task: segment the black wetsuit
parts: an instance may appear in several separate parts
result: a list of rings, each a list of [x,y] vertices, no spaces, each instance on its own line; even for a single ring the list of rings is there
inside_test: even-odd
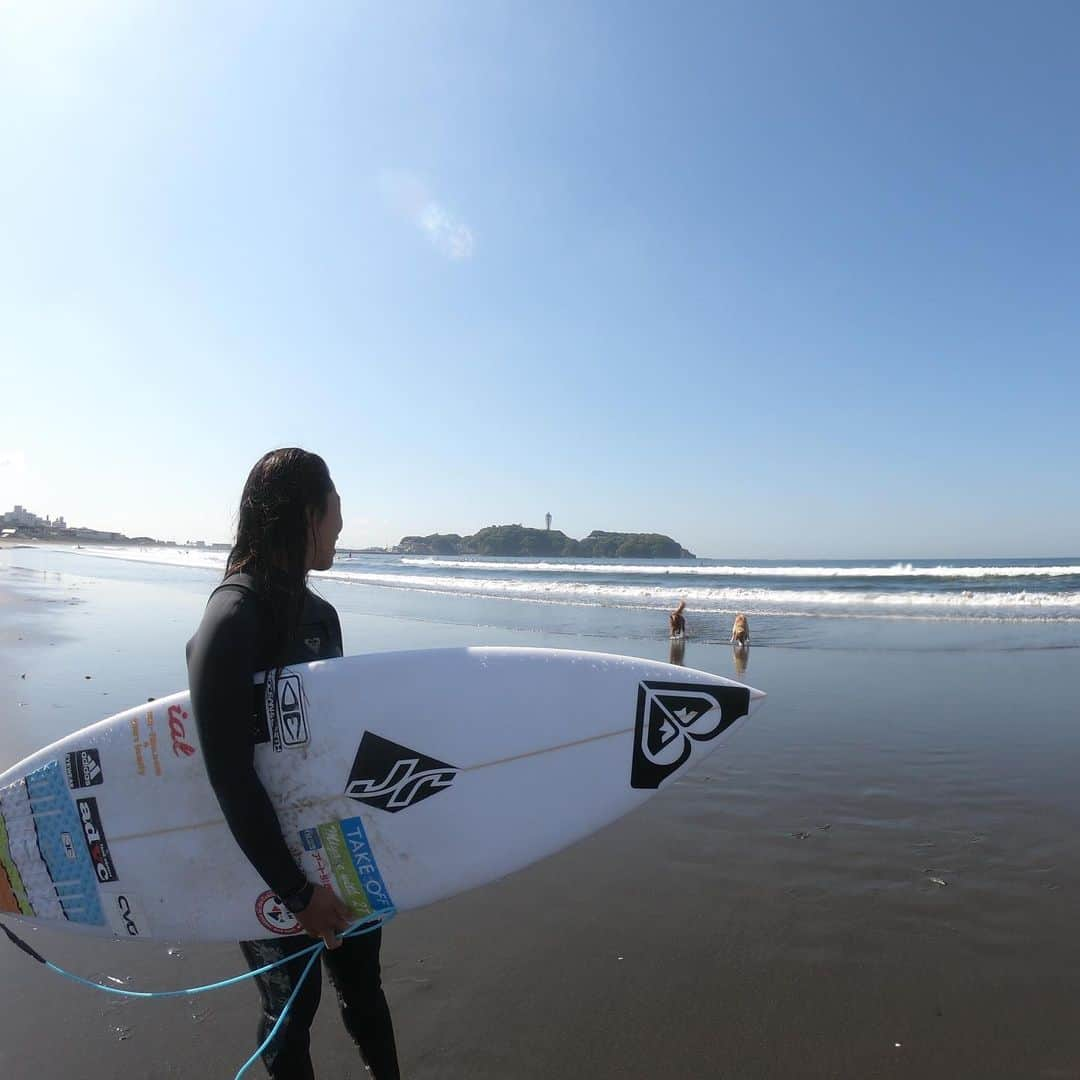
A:
[[[256,737],[252,675],[274,666],[273,644],[266,609],[249,575],[232,575],[211,593],[200,627],[186,648],[193,709],[208,775],[226,820],[243,852],[269,887],[282,897],[296,893],[307,881],[286,846],[275,811],[252,764]],[[346,940],[339,948],[323,953],[337,993],[345,1025],[377,1080],[396,1080],[399,1075],[391,1017],[381,986],[379,964],[380,930]],[[305,1080],[313,1076],[309,1052],[309,1029],[321,996],[321,972],[310,973],[284,1024],[263,1059],[272,1080]],[[286,665],[343,656],[340,622],[331,604],[307,591],[299,632],[285,654]],[[257,978],[263,1004],[259,1041],[266,1037],[292,992],[306,962],[306,956]],[[240,943],[251,969],[291,955],[310,945],[312,939],[302,935]]]

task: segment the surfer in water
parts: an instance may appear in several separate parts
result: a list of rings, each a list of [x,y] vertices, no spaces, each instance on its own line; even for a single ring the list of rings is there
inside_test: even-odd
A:
[[[375,1080],[399,1080],[399,1070],[391,1017],[381,984],[379,960],[381,930],[345,939],[337,938],[355,919],[331,888],[309,881],[289,853],[272,804],[253,766],[256,736],[252,724],[252,675],[281,666],[343,656],[340,622],[334,607],[306,588],[308,571],[330,569],[342,523],[340,499],[322,457],[289,447],[265,454],[250,471],[241,497],[236,540],[227,560],[224,580],[211,593],[200,626],[186,648],[191,696],[210,782],[237,843],[272,892],[306,933],[239,943],[251,970],[296,954],[310,944],[309,936],[326,941],[325,962],[337,993],[344,1023]],[[309,1030],[322,994],[321,969],[315,965],[263,1059],[271,1080],[313,1080]],[[306,964],[307,956],[255,977],[262,1002],[259,1042],[266,1038],[294,990]]]

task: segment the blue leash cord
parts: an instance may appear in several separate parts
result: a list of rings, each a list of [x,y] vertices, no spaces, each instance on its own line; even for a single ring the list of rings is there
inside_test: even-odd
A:
[[[104,985],[67,971],[46,959],[1,922],[0,928],[14,945],[53,971],[76,982],[94,989],[127,997],[144,998],[167,998],[194,995],[226,987],[267,972],[310,953],[307,964],[284,1008],[264,1041],[234,1076],[234,1080],[239,1080],[264,1052],[278,1032],[320,954],[327,947],[322,941],[280,960],[248,972],[210,984],[177,990],[152,992],[127,990]],[[365,934],[378,929],[397,913],[395,908],[390,907],[358,920],[339,936],[343,938]]]

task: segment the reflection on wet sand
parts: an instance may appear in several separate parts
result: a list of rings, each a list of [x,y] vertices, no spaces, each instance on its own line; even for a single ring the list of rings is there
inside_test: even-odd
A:
[[[747,671],[750,649],[749,645],[741,645],[735,644],[732,649],[735,674],[741,675]]]
[[[682,666],[684,662],[686,643],[685,637],[680,636],[671,638],[669,653],[669,664]]]

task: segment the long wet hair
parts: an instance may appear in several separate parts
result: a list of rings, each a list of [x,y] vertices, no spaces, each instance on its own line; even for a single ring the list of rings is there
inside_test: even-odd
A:
[[[324,516],[333,483],[323,458],[300,448],[283,448],[268,452],[251,468],[242,493],[238,515],[236,540],[227,559],[225,576],[241,572],[249,574],[264,603],[271,625],[271,644],[275,663],[284,663],[285,652],[300,626],[305,596],[308,545],[315,542],[314,519]]]

